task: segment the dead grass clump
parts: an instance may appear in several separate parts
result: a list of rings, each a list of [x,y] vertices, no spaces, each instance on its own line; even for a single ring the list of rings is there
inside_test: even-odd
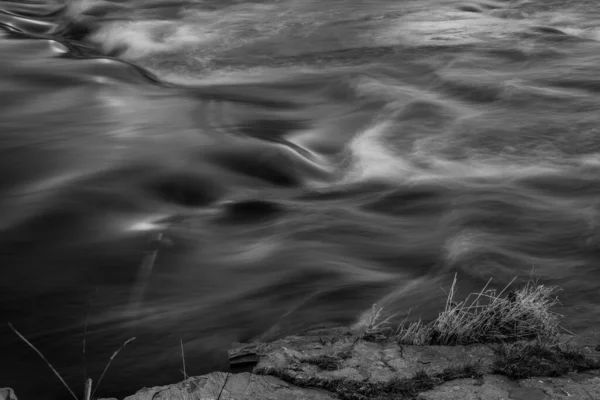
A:
[[[538,377],[551,377],[564,375],[569,373],[595,369],[600,369],[600,360],[595,360],[590,358],[581,350],[559,345],[549,345],[537,342],[518,342],[513,344],[503,344],[496,352],[497,357],[493,366],[494,372],[505,375],[514,379],[523,379],[535,376]]]
[[[500,293],[488,288],[491,279],[480,292],[469,295],[466,299],[460,302],[455,302],[456,284],[456,275],[447,298],[445,307],[436,320],[426,324],[419,320],[411,323],[402,322],[392,333],[389,324],[389,318],[381,321],[381,309],[375,309],[365,333],[365,339],[379,339],[383,337],[396,340],[399,344],[416,345],[464,345],[478,343],[514,342],[524,340],[535,340],[547,343],[554,342],[558,335],[558,329],[561,316],[550,310],[558,301],[556,294],[559,288],[540,285],[533,281],[504,295],[510,285],[514,283],[514,279]]]

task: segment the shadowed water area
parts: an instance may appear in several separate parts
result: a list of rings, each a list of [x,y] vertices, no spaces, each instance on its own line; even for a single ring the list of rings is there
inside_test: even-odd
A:
[[[227,368],[227,348],[232,341],[268,339],[314,327],[356,323],[375,301],[403,317],[435,319],[456,273],[461,294],[481,288],[492,277],[492,287],[502,288],[516,276],[521,284],[533,276],[541,283],[560,285],[565,326],[577,332],[600,325],[600,5],[595,0],[475,1],[427,0],[267,0],[257,1],[177,0],[0,1],[0,387],[12,386],[21,399],[62,399],[68,394],[45,364],[6,326],[9,321],[48,357],[75,391],[81,394],[85,375],[97,380],[113,352],[129,337],[137,337],[115,358],[96,395],[124,397],[142,387],[181,380],[181,339],[189,376]]]

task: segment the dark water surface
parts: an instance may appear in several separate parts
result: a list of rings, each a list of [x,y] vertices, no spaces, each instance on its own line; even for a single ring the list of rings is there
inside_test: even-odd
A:
[[[491,277],[498,288],[517,276],[522,283],[532,275],[544,284],[560,284],[565,326],[575,331],[600,325],[600,5],[596,1],[304,0],[222,1],[194,0],[28,1],[0,1],[0,386],[13,386],[21,400],[64,398],[66,393],[40,358],[8,329],[9,321],[44,352],[77,393],[81,393],[85,374],[96,380],[113,352],[129,337],[137,337],[115,359],[97,394],[106,397],[128,395],[141,387],[168,383],[181,379],[180,339],[184,343],[188,375],[227,368],[226,349],[231,342],[265,338],[327,324],[353,324],[375,301],[403,316],[434,318],[445,303],[445,291],[456,272],[462,293],[480,288]],[[85,363],[81,350],[86,336]]]

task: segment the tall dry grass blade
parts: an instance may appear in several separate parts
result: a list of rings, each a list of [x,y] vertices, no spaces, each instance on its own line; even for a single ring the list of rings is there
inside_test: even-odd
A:
[[[405,325],[409,318],[412,311],[412,307],[408,310],[407,314],[403,320],[398,324],[396,329],[395,332],[396,334],[401,333]]]
[[[491,282],[493,278],[491,276],[490,278],[487,282],[483,289],[480,291],[475,299],[471,304],[478,304],[478,301],[480,298],[485,292],[487,288]]]
[[[123,343],[123,345],[116,351],[113,354],[110,358],[99,379],[97,383],[95,388],[92,393],[93,398],[95,394],[99,387],[101,382],[112,362],[116,357],[121,350],[128,344],[137,338],[133,337]]]
[[[8,325],[20,338],[22,340],[38,354],[49,367],[61,382],[75,400],[79,400],[75,394],[61,376],[57,371],[41,352],[19,332],[14,328],[12,324],[8,323]]]
[[[451,287],[447,296],[445,310],[449,310],[450,308],[454,297],[456,284],[457,282],[457,273],[455,273]]]
[[[506,290],[509,287],[516,281],[517,277],[515,276],[505,287],[498,295],[497,298],[501,298],[499,297],[502,296],[502,295]]]

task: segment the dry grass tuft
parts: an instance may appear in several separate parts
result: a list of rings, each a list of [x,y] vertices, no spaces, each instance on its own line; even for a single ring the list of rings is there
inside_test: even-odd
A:
[[[380,307],[374,304],[368,321],[364,336],[363,338],[367,340],[374,341],[384,340],[390,337],[391,332],[392,334],[392,329],[390,325],[390,321],[396,314],[392,315],[382,320],[383,307]]]
[[[536,340],[545,343],[553,343],[557,338],[561,316],[550,309],[559,302],[556,295],[559,288],[540,285],[533,281],[520,288],[504,294],[513,283],[514,279],[499,293],[489,288],[490,280],[480,292],[469,295],[464,301],[455,302],[456,284],[456,275],[448,295],[445,308],[435,320],[427,324],[419,321],[408,323],[404,320],[394,332],[390,329],[389,318],[381,321],[381,309],[375,309],[365,332],[365,339],[375,340],[385,338],[394,340],[401,344],[414,345],[464,345],[476,343],[492,343]]]

